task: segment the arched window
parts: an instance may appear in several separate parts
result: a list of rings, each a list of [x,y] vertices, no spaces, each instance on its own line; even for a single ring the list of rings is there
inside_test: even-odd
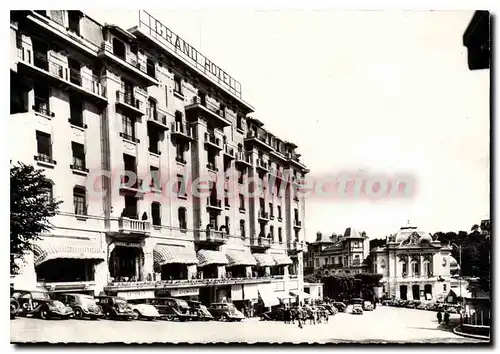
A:
[[[176,124],[182,124],[183,119],[183,115],[182,112],[178,111],[176,111],[175,114],[175,120]]]
[[[245,230],[245,220],[240,220],[240,234],[242,238],[245,238],[246,237]]]
[[[53,186],[54,184],[52,180],[46,179],[42,186],[41,187],[41,192],[40,194],[44,196],[47,201],[52,201],[53,199]]]
[[[423,275],[426,276],[430,276],[431,274],[430,263],[429,261],[425,261],[423,264]]]
[[[412,276],[419,276],[420,274],[420,263],[417,261],[412,261],[411,264]]]
[[[237,147],[238,148],[238,152],[242,152],[243,150],[243,146],[240,142]]]
[[[184,207],[180,207],[178,210],[178,216],[179,226],[181,230],[186,230],[187,228],[186,212],[186,208]]]
[[[73,190],[74,212],[77,215],[87,215],[86,195],[86,191],[84,187],[79,186],[75,186]]]
[[[157,202],[153,202],[151,205],[152,224],[154,225],[161,226],[161,204]]]

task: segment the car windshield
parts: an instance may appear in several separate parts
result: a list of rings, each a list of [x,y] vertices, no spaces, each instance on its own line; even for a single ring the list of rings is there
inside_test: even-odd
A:
[[[50,299],[50,297],[47,293],[39,292],[33,292],[32,294],[32,298],[35,299],[45,300]]]
[[[179,307],[185,308],[189,308],[189,307],[188,303],[184,300],[177,300]]]
[[[116,304],[119,305],[123,305],[121,306],[127,305],[127,303],[125,299],[120,298],[116,298],[115,301]]]
[[[89,296],[81,296],[77,298],[80,300],[78,301],[82,303],[80,304],[87,305],[92,305],[96,304],[96,300],[93,297]]]

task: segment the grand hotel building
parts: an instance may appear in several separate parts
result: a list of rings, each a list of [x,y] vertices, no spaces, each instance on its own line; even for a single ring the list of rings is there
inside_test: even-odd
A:
[[[100,25],[81,11],[16,11],[11,13],[11,117],[8,131],[20,142],[9,152],[12,163],[20,161],[43,169],[47,178],[47,193],[63,203],[53,220],[54,228],[37,242],[22,271],[13,281],[17,287],[42,287],[54,291],[116,294],[131,300],[141,300],[161,295],[197,298],[206,303],[217,301],[248,301],[256,304],[260,298],[266,307],[303,296],[303,265],[305,202],[295,188],[308,171],[296,152],[297,146],[272,135],[258,119],[249,117],[254,108],[242,99],[239,83],[146,12],[140,11],[138,25],[128,30],[110,24]],[[194,196],[189,190],[190,180],[209,178],[207,196]],[[174,192],[168,187],[173,178],[176,187]],[[247,192],[256,192],[250,199]]]

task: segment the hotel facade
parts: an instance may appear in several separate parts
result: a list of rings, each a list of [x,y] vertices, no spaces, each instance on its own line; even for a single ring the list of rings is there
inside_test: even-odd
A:
[[[255,109],[241,98],[241,84],[145,11],[140,11],[138,25],[128,30],[109,24],[101,25],[80,11],[15,11],[11,13],[11,117],[8,130],[20,142],[9,151],[12,163],[19,161],[43,169],[47,179],[46,193],[62,203],[52,222],[55,227],[36,242],[33,254],[26,257],[21,273],[14,278],[15,287],[42,287],[51,291],[118,295],[135,302],[161,295],[197,299],[205,303],[221,301],[260,303],[267,307],[303,297],[303,256],[305,233],[305,200],[297,191],[298,184],[308,171],[296,151],[297,146],[274,135],[257,119],[249,116]]]

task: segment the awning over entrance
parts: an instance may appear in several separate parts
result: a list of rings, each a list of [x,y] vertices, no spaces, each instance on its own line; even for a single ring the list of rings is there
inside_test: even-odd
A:
[[[253,256],[257,262],[257,265],[261,267],[272,266],[276,265],[275,261],[274,261],[272,256],[270,255],[262,253],[252,253]]]
[[[197,258],[199,262],[198,266],[201,267],[214,264],[219,265],[224,265],[228,264],[228,261],[226,256],[223,252],[219,251],[207,250],[202,249],[197,252]]]
[[[181,264],[185,264],[189,265],[199,263],[194,249],[186,247],[181,246],[165,245],[156,245],[153,251],[154,262],[155,266],[162,266],[166,264],[170,264],[174,263]]]
[[[295,298],[292,296],[288,293],[284,291],[280,291],[278,292],[274,292],[275,296],[279,298],[277,299],[283,300],[287,300]]]
[[[289,265],[293,264],[293,261],[291,259],[291,258],[286,255],[280,254],[273,254],[272,257],[276,263],[276,265]]]
[[[88,240],[53,238],[46,238],[41,241],[36,243],[33,248],[34,258],[34,265],[37,266],[47,261],[57,259],[82,259],[105,260],[105,251],[100,248],[95,242]]]
[[[239,250],[229,250],[225,252],[228,260],[228,264],[227,265],[228,267],[235,266],[253,266],[257,264],[256,260],[255,259],[250,252],[243,251]]]
[[[264,304],[264,306],[268,307],[275,306],[280,304],[280,301],[272,290],[266,287],[258,287],[258,292]]]
[[[290,290],[290,293],[294,296],[299,296],[300,299],[303,299],[310,298],[310,294],[307,293],[299,290]]]

